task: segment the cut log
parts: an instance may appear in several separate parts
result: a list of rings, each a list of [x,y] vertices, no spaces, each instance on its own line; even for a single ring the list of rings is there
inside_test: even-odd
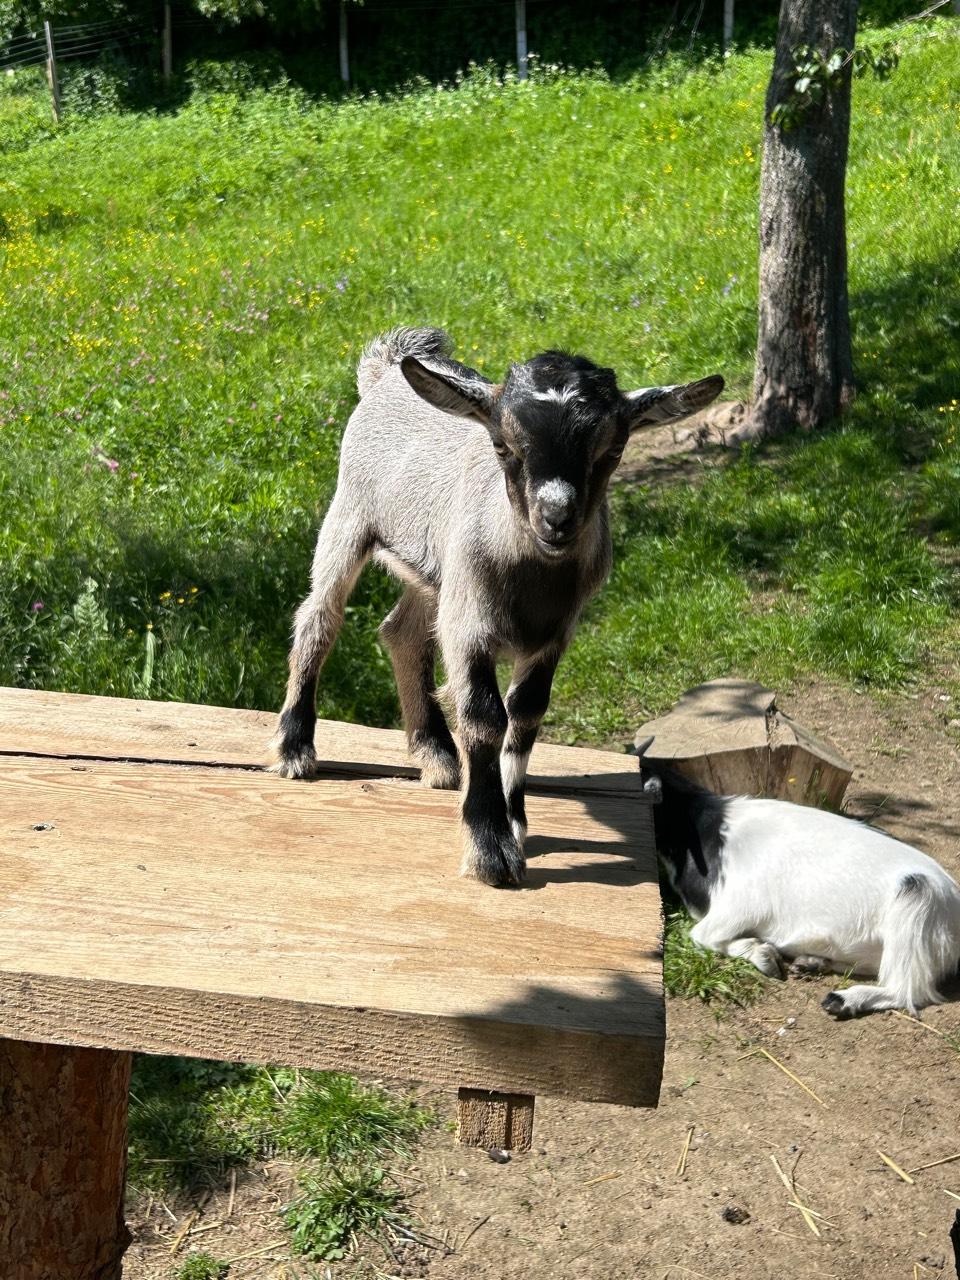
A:
[[[127,1152],[126,1133],[131,1057],[129,1053],[0,1039],[0,1276],[14,1280],[121,1280],[122,1256],[130,1238],[122,1215]]]
[[[854,768],[812,732],[795,722],[777,707],[774,692],[756,683],[733,679],[721,679],[702,684],[684,694],[670,713],[644,724],[635,735],[638,748],[648,739],[654,738],[643,757],[652,764],[667,763],[683,775],[717,793],[761,796],[838,809]]]

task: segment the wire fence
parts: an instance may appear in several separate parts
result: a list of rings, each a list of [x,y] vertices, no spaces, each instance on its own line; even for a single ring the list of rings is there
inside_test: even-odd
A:
[[[156,42],[159,35],[158,30],[135,20],[123,18],[89,23],[49,24],[56,61],[96,56],[109,49],[127,48]],[[0,42],[0,71],[45,64],[50,57],[45,33],[42,29]]]

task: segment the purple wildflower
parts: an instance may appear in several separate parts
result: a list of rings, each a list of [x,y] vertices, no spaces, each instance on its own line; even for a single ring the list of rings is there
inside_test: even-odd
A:
[[[45,606],[43,600],[37,600],[32,603],[31,610],[32,612],[37,613],[43,610]]]

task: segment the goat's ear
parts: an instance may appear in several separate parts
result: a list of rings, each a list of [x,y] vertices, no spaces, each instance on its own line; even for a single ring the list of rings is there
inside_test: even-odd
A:
[[[625,394],[630,432],[641,427],[660,424],[681,419],[706,407],[719,395],[724,386],[724,379],[717,374],[691,383],[640,389]]]
[[[441,372],[428,367],[412,356],[405,356],[400,365],[402,373],[413,390],[424,400],[439,409],[456,416],[473,417],[487,426],[490,422],[496,387],[474,371],[447,367]]]

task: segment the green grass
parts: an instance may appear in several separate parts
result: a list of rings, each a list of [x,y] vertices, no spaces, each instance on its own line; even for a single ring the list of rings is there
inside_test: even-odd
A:
[[[175,1271],[175,1280],[222,1280],[228,1273],[229,1267],[206,1252],[197,1252],[187,1257]]]
[[[666,914],[665,926],[663,975],[665,989],[669,996],[700,1000],[720,1008],[731,1004],[743,1006],[752,1004],[765,993],[765,980],[758,970],[743,960],[725,957],[697,946],[689,937],[693,921],[684,910],[675,904]]]
[[[311,1260],[337,1260],[343,1258],[354,1243],[365,1237],[377,1242],[386,1228],[405,1224],[400,1191],[390,1183],[384,1169],[367,1164],[344,1168],[330,1167],[320,1176],[305,1174],[301,1176],[302,1195],[287,1208],[284,1219],[291,1232],[291,1244],[294,1252]]]
[[[193,1192],[222,1182],[226,1171],[280,1153],[301,1163],[301,1193],[283,1213],[292,1249],[313,1258],[341,1257],[358,1234],[372,1235],[405,1219],[400,1191],[390,1180],[387,1162],[407,1156],[416,1137],[433,1121],[430,1113],[408,1099],[337,1073],[305,1072],[176,1058],[136,1058],[130,1100],[128,1181],[134,1190]],[[179,1276],[205,1280],[208,1254],[187,1259]]]
[[[353,367],[363,341],[390,323],[433,322],[449,327],[464,358],[497,375],[510,359],[559,343],[615,365],[625,386],[723,371],[734,394],[749,388],[754,333],[758,152],[769,53],[759,50],[690,72],[672,65],[619,85],[599,75],[547,72],[523,86],[479,70],[448,92],[422,88],[391,100],[314,101],[291,87],[193,94],[177,112],[75,118],[58,132],[43,120],[42,86],[19,75],[0,88],[0,451],[0,681],[27,686],[267,707],[281,702],[291,612],[304,590],[315,528],[334,483],[339,434],[354,400]],[[754,452],[691,483],[626,488],[614,499],[617,567],[559,672],[548,732],[565,741],[623,737],[690,683],[729,671],[774,682],[810,672],[865,686],[912,679],[954,636],[956,574],[934,544],[955,545],[960,529],[958,192],[960,45],[948,21],[905,35],[902,63],[891,82],[856,84],[849,184],[851,280],[861,398],[847,425],[818,438]],[[396,588],[374,569],[364,576],[320,687],[321,714],[389,725],[399,714],[389,666],[374,634]]]

